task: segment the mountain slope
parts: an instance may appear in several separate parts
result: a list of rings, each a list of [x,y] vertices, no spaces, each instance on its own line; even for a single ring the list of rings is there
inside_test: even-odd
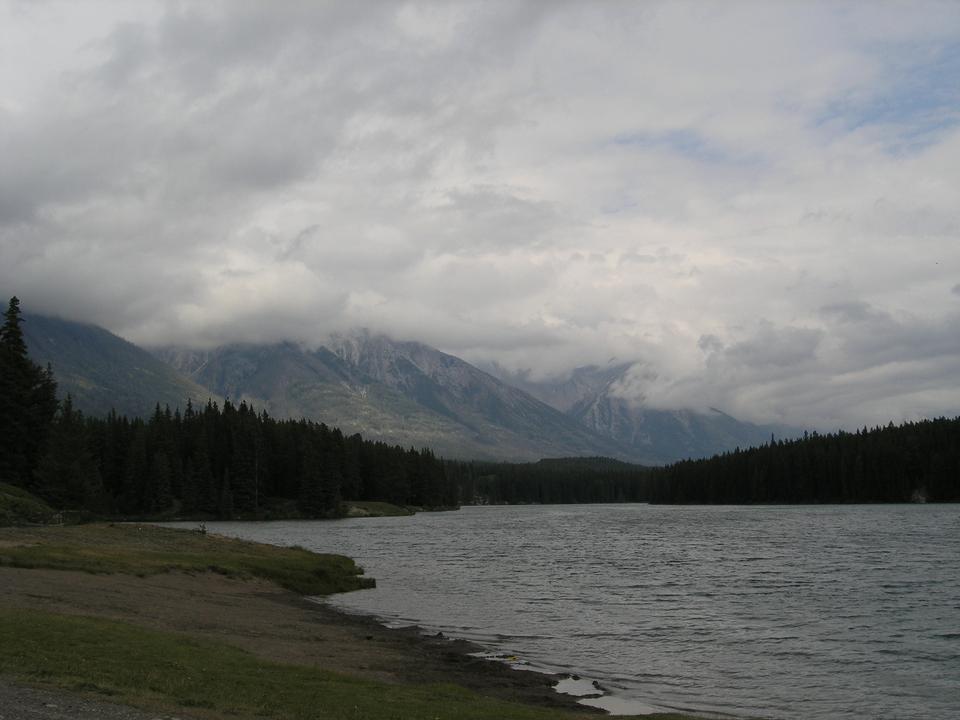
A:
[[[112,409],[129,416],[146,416],[152,413],[157,403],[175,408],[184,406],[188,398],[195,403],[205,403],[213,394],[175,371],[146,351],[99,327],[55,318],[24,313],[23,331],[30,357],[42,366],[51,365],[58,385],[58,397],[71,395],[77,408],[90,415],[105,415]]]
[[[549,452],[539,454],[558,455],[566,447],[575,455],[588,454],[623,455],[623,448],[587,431],[561,413],[519,389],[510,386],[460,359],[420,343],[391,341],[386,336],[357,333],[350,336],[338,336],[331,339],[330,348],[339,357],[365,375],[401,392],[418,403],[469,428],[485,441],[500,442],[513,435]]]
[[[165,348],[155,351],[159,357],[196,381],[235,401],[245,400],[277,417],[309,418],[338,427],[348,434],[359,432],[369,439],[379,439],[401,444],[449,449],[469,442],[462,432],[449,426],[443,419],[397,392],[356,372],[324,348],[309,352],[289,342],[271,345],[231,345],[204,352]]]
[[[791,437],[800,433],[784,426],[758,425],[742,421],[714,408],[704,411],[687,409],[669,410],[649,408],[620,394],[617,390],[634,363],[620,363],[605,367],[591,366],[576,368],[568,378],[553,382],[530,381],[526,376],[504,376],[507,382],[515,382],[532,395],[556,407],[595,433],[605,436],[630,449],[631,455],[639,461],[651,464],[663,464],[686,458],[708,457],[738,447],[745,448],[767,442],[773,434],[779,437]]]
[[[569,413],[574,406],[607,390],[616,382],[632,367],[634,363],[612,363],[604,367],[593,366],[576,367],[567,378],[557,381],[540,381],[530,380],[528,372],[512,373],[495,363],[490,365],[489,372],[508,384],[523,390],[534,397],[564,413]]]
[[[783,437],[782,429],[756,425],[738,420],[714,408],[704,411],[686,409],[676,410],[648,409],[613,395],[602,393],[571,408],[570,415],[592,429],[627,445],[654,464],[667,463],[680,459],[708,457],[737,447],[746,448],[768,442],[772,434]]]
[[[234,399],[247,399],[276,415],[316,419],[368,437],[406,445],[426,446],[451,457],[490,459],[531,460],[547,456],[590,455],[630,456],[618,443],[595,434],[571,418],[461,360],[419,343],[394,341],[384,336],[362,332],[332,337],[326,346],[312,351],[289,343],[267,346],[232,345],[202,354],[169,348],[156,351],[158,356],[197,382]]]

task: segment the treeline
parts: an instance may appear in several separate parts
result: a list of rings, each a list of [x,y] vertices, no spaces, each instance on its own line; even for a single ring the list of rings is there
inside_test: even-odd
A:
[[[20,326],[19,300],[12,298],[0,334],[0,480],[30,490],[56,508],[84,511],[95,516],[157,516],[171,513],[222,518],[296,514],[306,517],[333,517],[341,513],[343,500],[381,500],[404,506],[447,507],[459,504],[460,488],[455,467],[448,467],[428,450],[417,450],[362,440],[360,435],[344,436],[340,430],[305,420],[276,420],[242,403],[209,404],[197,410],[188,402],[183,412],[157,407],[150,419],[130,419],[112,413],[105,418],[84,417],[67,399],[58,406],[52,372],[38,368],[28,358]]]
[[[582,458],[545,459],[535,463],[494,463],[490,462],[448,463],[454,466],[461,480],[465,502],[480,504],[551,504],[641,502],[648,500],[648,485],[649,469],[607,458]]]
[[[646,502],[673,504],[759,504],[960,502],[960,418],[932,420],[822,435],[815,432],[797,440],[772,442],[756,448],[733,451],[707,459],[681,461],[665,467],[648,468],[603,458],[574,458],[525,463],[450,463],[460,475],[465,502],[500,504],[528,504]]]
[[[865,503],[960,502],[960,418],[921,421],[857,431],[822,435],[814,433],[793,441],[778,441],[747,450],[738,450],[708,459],[684,461],[653,471],[650,481],[650,501],[658,503]]]
[[[178,515],[226,518],[297,514],[306,517],[337,517],[343,500],[379,500],[421,507],[455,506],[459,501],[459,488],[442,463],[428,450],[415,450],[364,440],[358,435],[344,436],[340,430],[305,420],[276,420],[241,403],[237,406],[226,400],[222,408],[211,402],[198,411],[189,402],[183,413],[158,408],[149,420],[121,418],[114,413],[105,418],[84,418],[67,400],[52,423],[46,452],[41,458],[30,489],[56,507],[85,508],[99,515],[153,516],[175,511]]]

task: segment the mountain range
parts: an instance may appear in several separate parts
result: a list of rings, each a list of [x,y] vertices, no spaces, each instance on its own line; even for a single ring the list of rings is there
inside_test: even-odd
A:
[[[495,367],[488,372],[422,343],[398,341],[364,331],[332,336],[319,346],[309,347],[289,342],[264,345],[229,345],[203,351],[178,347],[142,349],[96,326],[28,314],[23,329],[32,358],[52,366],[62,394],[71,394],[77,407],[91,414],[103,414],[112,409],[127,415],[148,415],[157,404],[183,407],[188,398],[197,403],[243,400],[278,417],[310,418],[374,440],[429,449],[448,457],[524,461],[547,457],[604,456],[645,464],[660,464],[687,457],[699,457],[767,441],[771,434],[790,435],[789,429],[745,423],[719,411],[661,410],[643,407],[620,396],[616,388],[632,364],[580,368],[559,381],[533,382]]]
[[[145,350],[95,325],[74,322],[52,317],[24,313],[22,327],[29,354],[34,361],[43,366],[53,367],[60,397],[70,394],[76,407],[91,415],[104,415],[113,410],[129,416],[145,416],[151,413],[159,402],[161,406],[183,407],[187,399],[205,403],[207,399],[222,400],[216,393],[198,385]]]
[[[458,358],[417,342],[396,342],[382,335],[359,332],[333,337],[324,345],[311,350],[291,343],[255,346],[233,345],[202,352],[174,348],[158,349],[157,356],[197,383],[227,397],[247,401],[278,416],[313,418],[369,438],[418,447],[429,447],[442,454],[462,458],[524,460],[573,455],[601,455],[636,460],[628,450],[615,441],[595,433],[567,415],[510,386]]]
[[[739,420],[716,408],[694,409],[661,409],[648,407],[622,390],[635,363],[612,362],[605,366],[588,366],[576,368],[568,377],[551,381],[531,381],[526,373],[511,373],[493,364],[489,370],[505,381],[565,413],[598,434],[615,440],[652,464],[668,463],[678,459],[708,457],[724,451],[764,444],[773,436],[781,439],[798,436],[799,430],[783,425],[759,425]]]

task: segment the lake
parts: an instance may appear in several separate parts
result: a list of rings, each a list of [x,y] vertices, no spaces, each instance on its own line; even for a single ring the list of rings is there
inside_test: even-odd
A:
[[[378,581],[377,589],[334,596],[329,602],[345,610],[376,615],[391,624],[411,624],[476,641],[537,668],[576,674],[598,682],[608,691],[601,703],[613,711],[688,710],[742,717],[793,718],[887,718],[900,720],[960,717],[960,505],[860,506],[704,506],[578,505],[552,506],[469,507],[457,512],[419,514],[413,517],[255,523],[208,522],[210,532],[352,556]]]

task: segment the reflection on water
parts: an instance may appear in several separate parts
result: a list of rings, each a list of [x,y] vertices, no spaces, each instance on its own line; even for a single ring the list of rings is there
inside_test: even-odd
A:
[[[611,709],[633,712],[664,708],[777,718],[896,718],[900,720],[960,717],[960,506],[694,507],[610,505],[464,508],[461,512],[322,522],[208,523],[210,531],[353,556],[378,582],[377,589],[336,596],[334,605],[478,641],[537,666],[597,680],[609,694],[601,700]]]

